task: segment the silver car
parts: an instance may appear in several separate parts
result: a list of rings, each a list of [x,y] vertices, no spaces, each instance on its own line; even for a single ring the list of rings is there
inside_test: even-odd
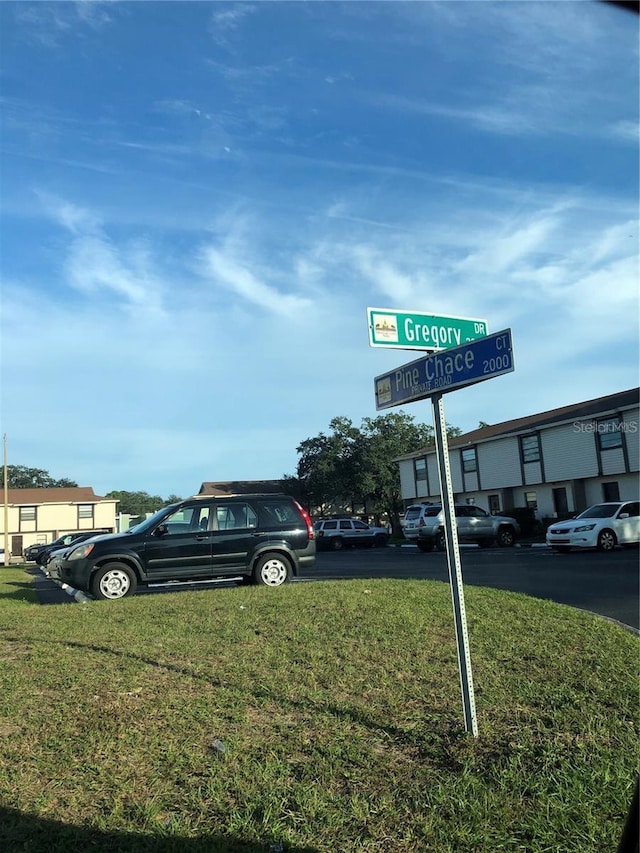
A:
[[[499,547],[512,547],[520,533],[519,523],[512,517],[492,515],[485,510],[475,505],[461,504],[455,506],[458,538],[460,542],[475,543],[482,547],[488,547],[496,543]],[[419,528],[417,544],[421,551],[428,552],[436,548],[441,551],[445,549],[444,514],[440,505],[428,507],[429,512],[424,514]]]

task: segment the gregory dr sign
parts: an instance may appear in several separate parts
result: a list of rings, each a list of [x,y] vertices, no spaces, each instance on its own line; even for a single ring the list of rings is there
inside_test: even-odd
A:
[[[374,382],[377,411],[450,391],[514,371],[511,330],[507,329],[463,345],[422,357],[375,378]]]
[[[424,312],[402,311],[391,309],[367,308],[367,315],[370,346],[375,347],[385,347],[431,351],[436,351],[460,345],[487,335],[488,329],[486,320],[439,315]]]

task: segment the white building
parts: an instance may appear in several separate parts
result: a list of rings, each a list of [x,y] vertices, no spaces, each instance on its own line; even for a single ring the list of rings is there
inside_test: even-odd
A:
[[[480,428],[449,440],[449,458],[456,500],[472,502],[494,513],[520,507],[534,507],[539,518],[565,517],[598,502],[610,500],[637,500],[640,493],[639,459],[640,455],[639,410],[640,389],[636,388],[615,394],[541,413]],[[416,501],[440,501],[440,487],[435,447],[429,446],[399,459],[401,494],[405,507]]]

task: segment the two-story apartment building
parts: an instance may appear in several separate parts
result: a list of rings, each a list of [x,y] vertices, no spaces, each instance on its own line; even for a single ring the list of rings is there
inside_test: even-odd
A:
[[[51,542],[62,534],[84,530],[116,530],[116,516],[117,500],[96,495],[91,487],[55,487],[45,488],[7,489],[8,505],[7,510],[10,553],[12,557],[20,556],[29,545]],[[0,548],[4,540],[4,511],[0,516]]]
[[[480,428],[449,440],[449,459],[456,500],[473,502],[495,514],[517,507],[532,507],[540,517],[554,518],[579,511],[597,502],[611,500],[637,500],[640,492],[639,458],[640,454],[639,407],[640,389],[635,389]],[[416,501],[440,501],[440,486],[435,448],[431,446],[398,459],[402,496],[405,507]]]

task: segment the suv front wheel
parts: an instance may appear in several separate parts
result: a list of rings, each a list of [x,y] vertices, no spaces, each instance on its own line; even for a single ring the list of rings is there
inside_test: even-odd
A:
[[[514,530],[510,527],[505,527],[498,530],[497,541],[498,546],[502,548],[513,547],[515,543],[515,535]]]
[[[137,579],[135,574],[125,563],[113,562],[100,567],[95,573],[91,580],[91,591],[94,598],[102,600],[115,600],[133,594],[137,587]]]
[[[287,558],[277,554],[272,554],[261,557],[257,563],[254,572],[254,579],[256,584],[274,587],[280,586],[289,580],[291,575],[291,566]]]

